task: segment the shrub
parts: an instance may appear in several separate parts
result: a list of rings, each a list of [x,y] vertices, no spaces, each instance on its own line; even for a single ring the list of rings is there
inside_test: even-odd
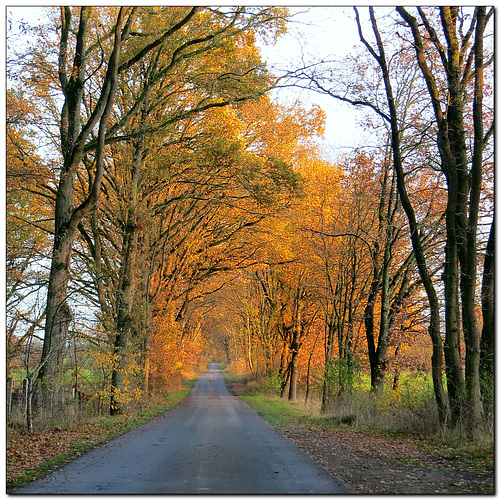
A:
[[[269,393],[275,395],[280,395],[284,384],[284,380],[282,376],[278,374],[275,374],[270,377],[263,379],[260,383],[260,389],[265,393]]]
[[[414,433],[433,432],[439,430],[439,421],[433,393],[432,382],[427,375],[408,373],[401,376],[400,383],[394,391],[388,383],[385,388],[374,394],[366,389],[357,388],[349,393],[337,394],[330,402],[326,415],[335,422],[341,424],[356,425],[361,427],[381,429],[389,431],[402,431]]]

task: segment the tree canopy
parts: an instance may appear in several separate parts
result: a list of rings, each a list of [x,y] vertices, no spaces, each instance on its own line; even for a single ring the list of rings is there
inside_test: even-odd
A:
[[[347,58],[306,61],[281,73],[268,67],[259,48],[282,37],[295,18],[283,7],[66,7],[45,9],[44,23],[8,33],[6,130],[7,178],[7,369],[9,378],[29,380],[28,427],[37,415],[62,415],[77,391],[84,391],[94,412],[120,413],[163,395],[215,359],[235,370],[268,380],[287,399],[318,397],[326,414],[339,396],[353,393],[363,373],[375,398],[397,390],[402,373],[425,373],[432,377],[434,404],[441,426],[463,426],[471,432],[492,413],[494,287],[492,10],[485,7],[354,8],[352,25],[360,43]],[[325,110],[303,102],[285,103],[274,90],[289,87],[322,95],[365,111],[359,127],[372,132],[372,142],[335,157],[325,149]]]

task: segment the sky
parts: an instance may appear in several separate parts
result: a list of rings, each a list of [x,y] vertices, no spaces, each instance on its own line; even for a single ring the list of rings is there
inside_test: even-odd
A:
[[[277,72],[300,66],[302,58],[308,61],[324,59],[334,57],[338,59],[348,55],[354,45],[359,43],[352,7],[346,6],[305,6],[289,6],[294,19],[288,25],[286,34],[281,37],[274,46],[261,46],[261,54],[271,68],[276,68]],[[314,104],[320,105],[326,114],[326,127],[324,140],[322,144],[326,158],[333,163],[340,156],[363,142],[364,134],[357,122],[362,115],[349,105],[311,91],[287,88],[278,91],[273,94],[283,105],[291,105],[299,99],[304,107],[309,108]],[[12,13],[14,19],[23,18],[31,22],[39,19],[43,11],[39,6],[11,5],[6,8],[8,16]]]
[[[352,7],[330,6],[306,6],[302,7],[289,7],[294,19],[288,26],[287,33],[279,39],[275,46],[263,46],[260,52],[271,67],[276,66],[279,71],[301,66],[302,59],[311,62],[334,58],[340,59],[350,54],[354,45],[359,44],[359,40]],[[364,142],[365,136],[358,123],[362,115],[350,105],[311,91],[289,88],[275,92],[276,98],[285,103],[292,103],[298,99],[307,107],[317,103],[326,113],[326,125],[324,147],[329,160],[333,161],[341,155],[347,153]]]

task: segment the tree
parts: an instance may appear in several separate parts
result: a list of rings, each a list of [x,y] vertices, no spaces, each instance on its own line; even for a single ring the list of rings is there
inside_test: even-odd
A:
[[[487,13],[486,7],[477,7],[465,35],[462,31],[463,18],[458,7],[443,7],[439,9],[440,20],[439,27],[443,32],[445,42],[441,41],[436,30],[431,23],[431,18],[419,7],[418,12],[422,25],[403,7],[397,9],[411,30],[418,64],[427,86],[429,98],[432,102],[437,132],[436,137],[443,171],[447,181],[446,236],[446,258],[444,275],[446,335],[445,352],[446,357],[448,390],[452,420],[454,424],[465,422],[468,430],[473,432],[480,420],[482,412],[479,371],[480,357],[480,335],[475,311],[477,272],[477,231],[480,197],[482,187],[483,153],[493,126],[485,133],[483,120],[484,60],[483,42],[487,23],[493,12]],[[472,137],[473,143],[472,162],[469,161],[466,129],[467,111],[467,94],[472,83],[472,109],[473,128]],[[446,80],[445,95],[441,93],[438,83],[440,76],[431,66],[429,53],[433,50],[437,51]],[[466,348],[465,379],[461,367],[459,339],[462,326]],[[424,44],[422,28],[429,41],[428,48]]]
[[[318,314],[318,307],[313,294],[307,285],[306,272],[300,269],[297,276],[289,272],[287,278],[288,284],[281,279],[280,287],[283,293],[280,299],[279,309],[280,319],[278,326],[280,335],[288,351],[286,360],[281,366],[281,375],[285,383],[285,391],[288,386],[288,394],[284,393],[290,400],[296,400],[297,396],[298,364],[298,356],[306,338],[310,332],[312,325]]]
[[[377,211],[372,214],[372,221],[375,231],[365,230],[363,235],[369,245],[372,268],[370,289],[364,311],[364,321],[370,365],[372,390],[377,391],[384,387],[386,373],[388,366],[388,355],[392,325],[396,314],[400,312],[400,303],[407,294],[414,260],[413,252],[409,251],[406,245],[406,236],[402,219],[394,172],[390,167],[391,156],[386,153],[381,160],[380,171],[375,174],[380,188],[372,202],[375,207],[378,203]],[[379,301],[380,318],[378,322],[378,334],[376,338],[374,317],[378,300]],[[362,165],[364,158],[360,158],[356,163],[361,165],[361,170],[368,174],[374,171],[368,167]],[[369,183],[360,185],[360,196],[367,197],[366,189]]]
[[[58,52],[57,75],[64,102],[59,124],[62,165],[56,190],[54,239],[51,273],[49,278],[44,348],[43,356],[45,367],[41,374],[47,406],[58,407],[61,402],[57,380],[59,375],[71,314],[67,299],[71,257],[78,226],[90,213],[100,197],[108,144],[132,138],[126,128],[139,112],[150,89],[161,87],[165,77],[171,70],[208,50],[216,49],[232,37],[248,31],[264,32],[272,25],[280,29],[282,11],[278,9],[240,9],[223,11],[194,8],[177,8],[164,11],[165,24],[158,32],[155,28],[141,36],[136,36],[135,27],[140,21],[142,27],[151,26],[162,9],[119,8],[93,10],[85,6],[79,10],[78,22],[74,22],[76,9],[61,8],[61,30]],[[195,99],[186,99],[184,108],[179,108],[174,115],[164,117],[154,128],[157,132],[198,112],[246,99],[257,92],[250,82],[264,83],[267,77],[260,67],[246,67],[243,74],[226,72],[207,73],[196,82],[199,88],[204,88],[204,94]],[[147,58],[157,62],[164,53],[163,66],[155,67],[142,93],[133,96],[127,108],[117,115],[116,99],[117,89],[123,89],[137,67]],[[75,191],[75,179],[85,161],[88,166],[88,187],[80,199]],[[39,65],[45,75],[53,75],[49,58],[33,57],[31,66]],[[38,86],[54,85],[54,81],[40,80]],[[236,53],[238,47],[234,43],[232,51]]]
[[[287,164],[249,147],[240,139],[240,131],[245,121],[257,119],[244,111],[245,103],[236,108],[219,108],[190,121],[188,125],[171,130],[168,141],[150,136],[143,141],[143,150],[148,153],[137,168],[129,171],[130,162],[137,159],[132,140],[125,146],[113,145],[113,160],[109,162],[104,182],[105,190],[99,229],[81,230],[91,255],[89,271],[94,275],[96,294],[100,296],[103,264],[92,269],[97,247],[106,264],[107,274],[113,270],[114,277],[109,283],[116,291],[103,316],[112,317],[120,304],[125,305],[123,317],[129,317],[127,329],[120,330],[112,324],[112,330],[123,331],[120,364],[116,366],[112,387],[120,391],[130,356],[127,352],[128,339],[142,335],[147,346],[151,320],[166,325],[173,320],[174,331],[183,323],[186,310],[199,296],[207,294],[206,283],[211,276],[255,263],[255,246],[248,239],[248,235],[281,200],[286,200],[296,189],[297,177]],[[121,302],[122,285],[125,281],[128,290],[126,302]],[[136,251],[131,252],[128,242],[133,235]],[[136,307],[141,303],[146,315],[138,316]],[[270,101],[262,97],[261,106],[267,109]],[[113,408],[119,408],[117,397],[113,399]],[[135,259],[139,252],[148,259]],[[138,317],[144,317],[143,327],[139,325]],[[163,319],[154,317],[168,311]],[[250,103],[251,108],[255,110],[259,107]]]
[[[41,329],[45,316],[44,308],[40,304],[44,298],[43,290],[47,279],[47,274],[44,261],[50,248],[49,225],[51,208],[49,200],[45,197],[44,184],[51,177],[49,169],[36,154],[35,141],[32,124],[40,118],[34,107],[29,105],[20,91],[7,90],[6,179],[6,316],[6,343],[7,379],[11,378],[21,356],[29,385],[26,389],[29,402],[27,409],[31,410],[31,400],[34,388],[32,383],[41,368],[40,364],[33,365],[31,353],[31,345],[37,342],[36,337]],[[27,417],[27,429],[33,431],[33,413],[29,411]]]
[[[361,39],[370,53],[380,66],[383,77],[389,111],[389,116],[383,114],[390,123],[391,131],[391,142],[394,166],[397,175],[398,189],[402,204],[406,213],[410,227],[412,242],[421,278],[424,284],[428,298],[431,311],[431,317],[429,332],[433,341],[433,378],[435,394],[441,422],[445,424],[448,418],[448,404],[445,396],[441,378],[442,366],[442,352],[440,331],[439,302],[428,268],[419,231],[414,209],[409,198],[404,176],[401,149],[401,133],[398,118],[398,112],[394,98],[388,65],[383,44],[378,27],[373,8],[370,8],[370,18],[378,52],[375,51],[363,36],[358,13],[357,21]]]
[[[339,80],[323,78],[314,65],[295,72],[293,77],[310,80],[314,89],[351,104],[371,110],[389,126],[394,168],[396,172],[399,197],[408,219],[413,248],[420,275],[428,297],[431,315],[429,331],[434,345],[433,376],[436,398],[442,423],[448,422],[448,403],[441,379],[442,365],[442,346],[440,326],[440,305],[439,286],[433,278],[435,273],[422,241],[424,237],[405,169],[407,149],[420,144],[419,161],[433,167],[438,176],[443,175],[447,181],[446,212],[446,258],[444,275],[446,339],[444,349],[452,425],[462,422],[466,413],[472,417],[467,428],[473,429],[480,415],[478,327],[475,315],[475,298],[477,255],[477,223],[479,217],[483,151],[492,132],[491,120],[484,133],[483,123],[491,118],[483,98],[484,83],[483,72],[489,63],[488,56],[483,57],[486,25],[492,13],[485,9],[470,11],[444,7],[437,10],[418,8],[419,20],[403,8],[395,9],[412,32],[409,41],[398,31],[399,37],[395,38],[390,15],[383,18],[387,32],[381,31],[373,8],[369,8],[369,20],[374,42],[370,42],[365,36],[359,12],[355,10],[360,39],[375,64],[373,78],[381,80],[382,86],[368,79],[369,65],[363,66],[363,85],[350,86]],[[466,377],[462,372],[460,354],[460,335],[463,328],[466,347]],[[411,80],[401,77],[401,67],[418,68],[421,78],[410,72]],[[416,54],[416,65],[408,58],[409,50]],[[436,134],[433,143],[428,140],[430,129]],[[439,155],[439,164],[432,160],[432,151]],[[467,153],[467,137],[471,138],[472,149]],[[399,64],[406,57],[406,67]],[[427,99],[420,98],[426,93]]]
[[[118,64],[122,42],[129,34],[132,19],[124,26],[126,13],[124,9],[120,9],[115,26],[115,33],[112,53],[106,62],[107,70],[96,106],[85,124],[81,123],[81,108],[85,86],[87,62],[87,36],[91,10],[86,7],[81,7],[77,33],[74,43],[74,58],[69,71],[68,48],[72,17],[71,9],[67,7],[62,9],[61,16],[62,27],[59,56],[59,79],[64,97],[64,103],[61,115],[61,149],[63,164],[56,193],[54,237],[47,297],[45,332],[42,360],[44,366],[40,374],[42,382],[44,403],[47,408],[58,408],[61,403],[61,397],[58,380],[62,366],[62,358],[66,342],[68,329],[72,316],[67,300],[67,289],[69,280],[71,253],[78,225],[82,219],[96,203],[100,193],[104,165],[105,137],[117,86]],[[95,126],[99,128],[95,159],[95,170],[94,179],[87,198],[74,209],[74,176],[85,154],[85,147]]]
[[[353,166],[351,173],[349,166],[342,164],[335,167],[327,165],[307,173],[308,196],[302,209],[307,215],[301,214],[301,228],[306,234],[310,232],[309,251],[313,257],[310,266],[315,269],[315,286],[320,289],[319,300],[323,311],[324,333],[324,368],[321,412],[326,412],[337,395],[351,390],[354,382],[356,333],[359,325],[358,318],[369,280],[369,249],[365,237],[370,225],[371,200],[367,195],[368,187],[365,183],[362,188],[352,173],[362,170]]]

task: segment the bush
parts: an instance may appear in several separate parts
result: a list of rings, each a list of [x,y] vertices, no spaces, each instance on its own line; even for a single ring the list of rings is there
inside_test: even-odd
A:
[[[432,382],[427,375],[415,374],[410,373],[401,375],[400,383],[394,391],[389,384],[376,394],[359,388],[347,393],[338,395],[331,400],[326,416],[338,424],[356,425],[361,427],[381,429],[389,431],[403,431],[412,433],[433,432],[439,430],[439,421],[433,393]]]
[[[329,393],[341,393],[345,391],[350,392],[359,384],[360,372],[360,366],[358,360],[353,357],[349,360],[343,359],[336,359],[331,363],[325,366],[324,374],[320,381],[328,383]]]
[[[268,393],[274,395],[280,395],[284,384],[284,380],[282,376],[278,374],[276,374],[264,379],[260,383],[260,388],[263,393]]]

